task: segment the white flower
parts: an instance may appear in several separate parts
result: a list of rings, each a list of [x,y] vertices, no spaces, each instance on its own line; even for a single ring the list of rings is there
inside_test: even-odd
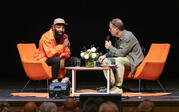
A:
[[[91,49],[88,49],[87,52],[91,52]]]
[[[97,56],[97,54],[96,53],[92,53],[91,56],[94,60]]]
[[[85,59],[89,59],[89,54],[85,54],[84,57]]]
[[[80,55],[83,59],[85,54],[84,51],[83,53],[82,51]]]
[[[96,52],[96,48],[94,47],[92,47],[91,50],[92,52]]]

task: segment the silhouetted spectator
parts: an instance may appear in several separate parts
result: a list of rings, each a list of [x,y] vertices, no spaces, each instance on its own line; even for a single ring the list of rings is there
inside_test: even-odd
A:
[[[154,106],[153,102],[147,99],[146,99],[140,103],[137,108],[137,111],[135,112],[154,112]]]
[[[80,112],[80,109],[78,105],[75,110],[75,112]]]
[[[51,102],[43,102],[40,106],[40,112],[57,112],[57,107],[55,103]]]
[[[24,107],[24,112],[38,112],[38,109],[35,103],[33,102],[29,102],[25,104]]]
[[[0,112],[11,112],[10,106],[8,102],[0,102]]]
[[[64,104],[61,108],[62,111],[65,112],[78,112],[79,110],[77,106],[77,102],[74,98],[70,97],[66,99],[65,98]]]
[[[84,103],[82,107],[80,109],[81,112],[98,112],[99,107],[104,100],[100,98],[97,98],[89,97]]]
[[[116,104],[110,101],[109,101],[102,103],[99,108],[99,112],[119,112],[119,110]]]

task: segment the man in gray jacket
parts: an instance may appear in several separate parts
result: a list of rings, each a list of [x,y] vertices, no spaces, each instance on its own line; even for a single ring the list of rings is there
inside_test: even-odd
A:
[[[130,69],[131,71],[132,77],[137,67],[143,60],[144,58],[144,56],[142,52],[141,47],[138,41],[134,35],[130,31],[124,30],[124,26],[122,20],[118,18],[117,18],[110,21],[109,26],[109,30],[112,36],[116,37],[116,42],[114,47],[109,39],[109,41],[106,40],[105,43],[105,48],[109,50],[107,53],[102,56],[99,57],[99,62],[103,64],[101,65],[109,65],[113,64],[117,65],[116,72],[116,76],[114,76],[112,69],[111,72],[111,88],[110,92],[113,93],[121,93],[123,92],[122,87],[123,80],[125,69]],[[105,77],[107,77],[107,73],[105,70],[104,73]]]

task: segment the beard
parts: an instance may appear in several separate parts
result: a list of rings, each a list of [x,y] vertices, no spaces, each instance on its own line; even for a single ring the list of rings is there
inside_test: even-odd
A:
[[[54,29],[55,38],[58,39],[62,38],[64,34],[64,32],[56,31],[58,30]]]

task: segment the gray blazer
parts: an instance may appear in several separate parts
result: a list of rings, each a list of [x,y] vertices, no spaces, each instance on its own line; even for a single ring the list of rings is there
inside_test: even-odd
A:
[[[135,71],[137,66],[143,61],[144,57],[144,55],[143,55],[141,47],[138,41],[134,35],[130,31],[124,30],[122,34],[119,39],[118,37],[116,40],[115,47],[111,45],[109,48],[109,52],[105,53],[106,57],[127,57],[129,59],[131,66],[131,71],[132,77]]]

